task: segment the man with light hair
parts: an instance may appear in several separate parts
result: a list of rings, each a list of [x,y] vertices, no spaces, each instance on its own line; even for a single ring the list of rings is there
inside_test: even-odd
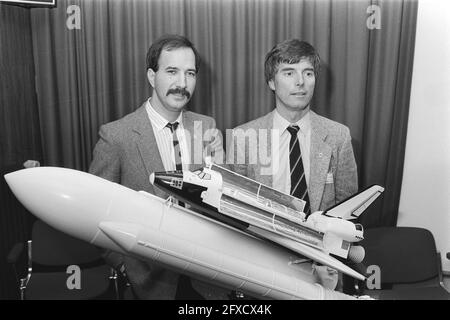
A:
[[[311,110],[311,102],[320,67],[320,58],[314,47],[305,41],[290,39],[277,44],[265,57],[265,80],[275,96],[275,109],[264,116],[241,125],[234,129],[227,150],[228,158],[227,162],[231,165],[232,170],[285,193],[290,194],[306,202],[304,210],[306,217],[312,212],[325,210],[353,195],[358,191],[357,169],[352,147],[349,128],[319,115]],[[336,287],[336,281],[327,277],[322,271],[326,269],[332,278],[337,278],[337,272],[333,269],[315,264],[313,268],[314,272],[325,287]],[[268,162],[262,155],[263,154],[270,155]],[[246,137],[242,137],[242,132],[246,132]],[[255,131],[252,136],[248,131]],[[250,136],[257,137],[251,141]],[[254,158],[255,153],[259,158]]]

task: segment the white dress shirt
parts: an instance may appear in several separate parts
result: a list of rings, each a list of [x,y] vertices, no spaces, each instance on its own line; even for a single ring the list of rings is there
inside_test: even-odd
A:
[[[275,109],[273,120],[273,124],[274,134],[279,133],[279,166],[273,176],[273,188],[285,193],[290,194],[291,184],[289,150],[289,146],[291,135],[287,130],[288,126],[295,125],[299,126],[298,136],[302,157],[303,164],[307,186],[309,185],[310,167],[310,149],[311,133],[310,112],[308,111],[300,120],[295,123],[291,123],[285,119]],[[273,146],[272,152],[276,152],[276,146]]]
[[[166,171],[176,171],[176,166],[173,142],[173,135],[171,129],[166,126],[169,122],[152,107],[149,99],[146,103],[145,107],[153,129],[154,134],[163,165]],[[189,170],[190,158],[189,148],[187,146],[186,136],[182,120],[182,111],[179,116],[174,122],[180,123],[175,131],[177,135],[181,152],[182,170]]]

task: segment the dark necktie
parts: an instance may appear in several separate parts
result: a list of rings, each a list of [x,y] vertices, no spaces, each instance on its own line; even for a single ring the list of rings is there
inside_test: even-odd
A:
[[[305,174],[302,159],[300,145],[298,138],[298,132],[300,128],[296,125],[287,127],[287,129],[291,135],[289,147],[290,170],[291,180],[291,189],[290,194],[302,200],[307,201],[303,210],[307,217],[310,213],[310,207],[307,187]]]
[[[173,137],[173,142],[174,152],[175,158],[176,170],[182,170],[181,151],[178,138],[176,132],[176,130],[179,124],[178,122],[173,122],[175,123],[167,123],[166,127],[167,127],[171,130]]]

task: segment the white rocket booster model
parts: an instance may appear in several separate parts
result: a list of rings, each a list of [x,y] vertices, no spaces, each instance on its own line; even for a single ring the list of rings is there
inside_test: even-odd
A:
[[[329,254],[360,263],[364,257],[364,248],[354,244],[363,239],[363,226],[348,220],[357,218],[384,190],[382,187],[375,185],[341,203],[325,212],[315,212],[307,217],[303,212],[305,202],[288,194],[283,193],[210,162],[208,166],[194,172],[188,171],[161,172],[152,174],[150,178],[152,183],[180,200],[186,202],[198,211],[229,224],[230,220],[223,220],[227,217],[241,224],[242,229],[248,233],[274,242],[309,258],[334,268],[360,280],[365,278]]]
[[[20,202],[32,213],[53,227],[73,236],[98,246],[159,264],[195,278],[231,289],[235,289],[256,297],[270,299],[352,299],[352,297],[339,292],[328,290],[316,283],[309,263],[296,263],[299,258],[296,244],[302,243],[260,228],[254,228],[250,225],[226,216],[224,222],[176,205],[169,201],[142,191],[138,192],[90,174],[70,169],[51,167],[38,167],[18,171],[5,175],[6,181]],[[363,277],[348,267],[341,263],[348,273],[359,278]],[[266,239],[276,238],[270,241],[260,239],[266,231]],[[285,238],[287,242],[282,247],[274,243],[282,243]],[[317,252],[321,251],[311,246],[305,246]],[[204,204],[205,207],[215,208],[211,205]]]

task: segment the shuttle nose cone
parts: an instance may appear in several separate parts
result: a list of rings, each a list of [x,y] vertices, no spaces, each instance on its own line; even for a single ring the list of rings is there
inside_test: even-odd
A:
[[[151,174],[149,178],[150,183],[153,185],[154,185],[155,175],[156,174],[152,173]]]

